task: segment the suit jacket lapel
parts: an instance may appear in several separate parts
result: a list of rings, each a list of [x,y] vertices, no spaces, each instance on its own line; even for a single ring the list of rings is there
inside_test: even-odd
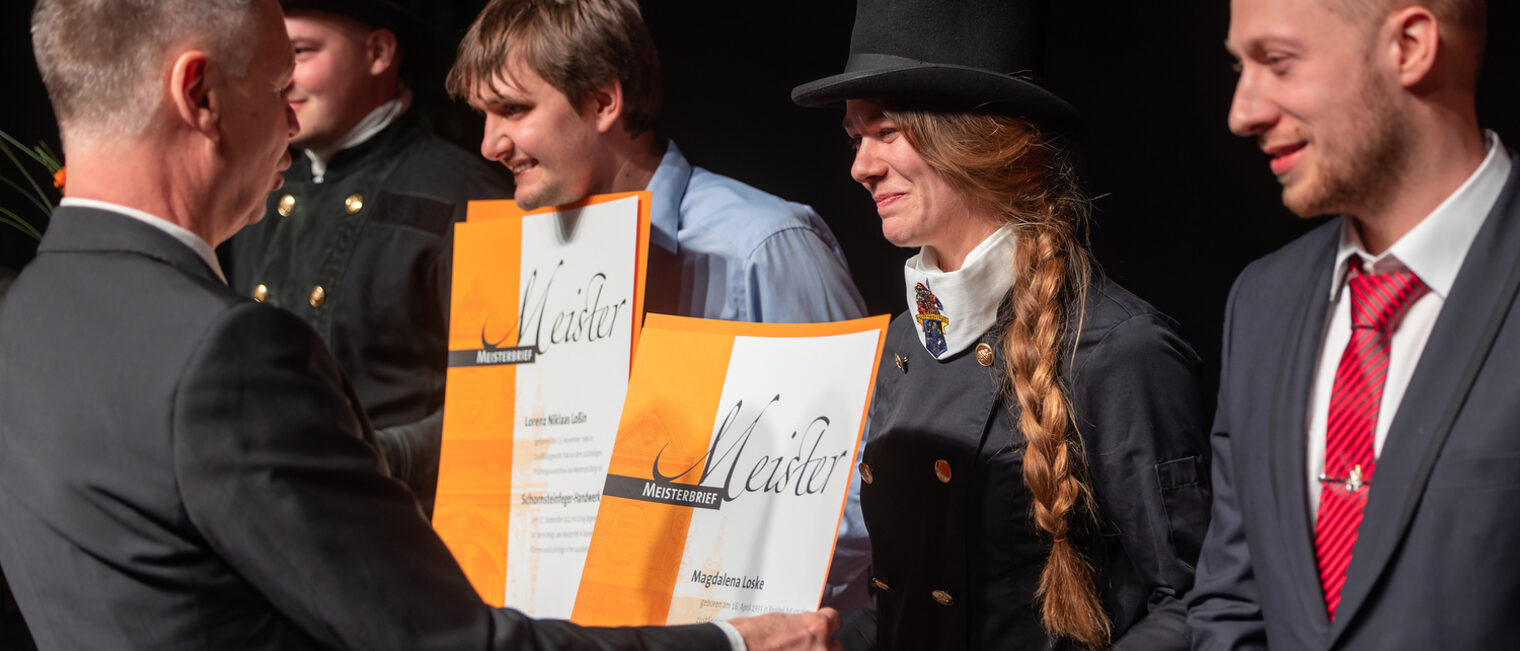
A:
[[[204,278],[221,285],[221,281],[199,255],[167,233],[130,217],[109,211],[92,208],[60,206],[54,212],[38,249],[39,253],[58,252],[125,252],[141,254],[176,268],[189,275]]]
[[[1292,317],[1286,322],[1278,365],[1269,428],[1271,454],[1269,461],[1283,546],[1291,569],[1290,581],[1300,596],[1299,603],[1321,638],[1329,628],[1313,544],[1313,536],[1308,512],[1307,479],[1306,424],[1310,393],[1324,332],[1335,251],[1339,228],[1327,227],[1318,231],[1324,235],[1311,265],[1301,277],[1291,310]]]
[[[1520,247],[1520,166],[1516,165],[1496,204],[1475,239],[1433,329],[1390,428],[1382,450],[1337,613],[1331,632],[1332,645],[1349,627],[1391,559],[1413,517],[1434,464],[1463,405],[1520,286],[1520,260],[1513,255]]]

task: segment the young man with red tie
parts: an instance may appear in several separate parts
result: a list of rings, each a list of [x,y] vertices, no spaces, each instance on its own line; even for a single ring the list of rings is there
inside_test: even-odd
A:
[[[1195,649],[1277,649],[1500,648],[1512,646],[1512,615],[1520,606],[1520,570],[1490,561],[1520,537],[1520,415],[1511,360],[1520,354],[1520,320],[1511,317],[1520,277],[1520,200],[1510,155],[1495,134],[1479,128],[1473,97],[1483,49],[1485,14],[1482,0],[1232,0],[1228,46],[1241,71],[1228,122],[1235,134],[1256,139],[1283,188],[1283,203],[1299,216],[1340,216],[1244,270],[1233,289],[1226,319],[1224,361],[1214,433],[1214,509],[1189,606]]]

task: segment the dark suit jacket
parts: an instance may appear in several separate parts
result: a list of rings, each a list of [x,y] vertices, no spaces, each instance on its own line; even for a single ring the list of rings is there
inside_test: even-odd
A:
[[[1212,523],[1199,565],[1189,616],[1198,649],[1515,649],[1515,619],[1520,610],[1520,574],[1510,554],[1520,538],[1520,396],[1515,362],[1520,359],[1520,323],[1514,303],[1520,276],[1520,165],[1516,165],[1499,200],[1475,239],[1425,347],[1385,440],[1334,623],[1329,623],[1318,578],[1306,490],[1306,419],[1310,388],[1326,319],[1333,261],[1342,221],[1338,218],[1246,268],[1235,284],[1227,312],[1221,388],[1213,435],[1215,498]]]
[[[713,626],[666,629],[584,629],[485,606],[423,517],[411,492],[385,474],[357,398],[314,332],[289,313],[235,295],[190,249],[148,225],[103,211],[58,208],[35,258],[0,305],[0,559],[38,644],[43,649],[301,649],[305,648],[410,649],[728,648],[724,636]]]

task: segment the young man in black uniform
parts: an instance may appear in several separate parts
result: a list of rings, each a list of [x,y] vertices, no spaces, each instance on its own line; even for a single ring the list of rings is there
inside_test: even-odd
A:
[[[392,473],[413,488],[426,510],[431,511],[436,484],[444,392],[452,224],[464,218],[467,200],[511,197],[510,181],[475,155],[449,144],[421,126],[411,106],[411,94],[400,75],[410,50],[422,51],[419,18],[401,6],[382,0],[284,0],[285,22],[297,62],[288,101],[303,128],[290,144],[296,151],[283,188],[269,195],[264,220],[240,233],[223,251],[231,287],[256,299],[292,311],[321,335],[351,381],[377,432]]]

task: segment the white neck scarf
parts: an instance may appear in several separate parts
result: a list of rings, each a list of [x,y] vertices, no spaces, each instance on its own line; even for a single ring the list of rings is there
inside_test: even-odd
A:
[[[326,167],[339,152],[363,144],[377,135],[401,116],[410,105],[411,93],[408,89],[402,88],[397,98],[391,100],[374,109],[357,123],[345,137],[331,147],[320,151],[309,149],[304,151],[311,164],[312,179],[314,183],[324,183]]]
[[[934,251],[925,248],[906,262],[904,272],[908,310],[914,315],[918,337],[928,352],[937,359],[949,357],[969,348],[996,323],[999,304],[1015,281],[1011,265],[1015,250],[1015,234],[1012,226],[1003,226],[970,251],[959,271],[941,272]]]

